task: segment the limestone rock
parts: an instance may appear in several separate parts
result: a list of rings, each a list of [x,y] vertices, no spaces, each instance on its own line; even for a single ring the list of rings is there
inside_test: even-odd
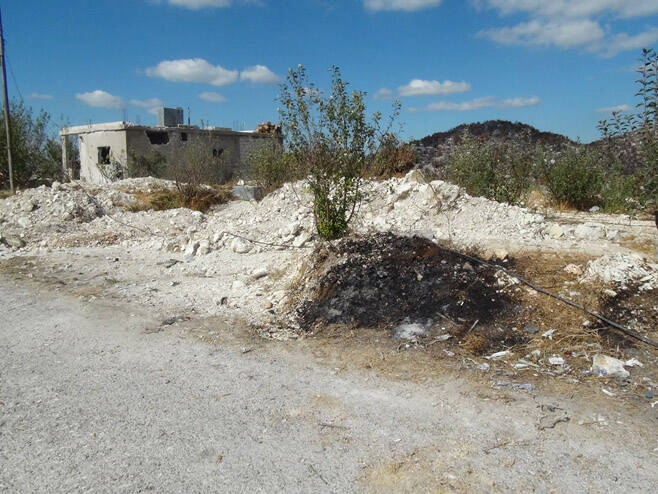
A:
[[[546,232],[550,238],[557,239],[563,237],[565,233],[563,228],[559,225],[557,224],[553,224],[547,228]]]
[[[253,247],[252,244],[240,238],[235,238],[231,243],[231,249],[236,253],[241,254],[245,254],[251,251]]]
[[[295,247],[302,247],[311,239],[311,235],[307,232],[304,232],[301,234],[294,240],[292,245]]]

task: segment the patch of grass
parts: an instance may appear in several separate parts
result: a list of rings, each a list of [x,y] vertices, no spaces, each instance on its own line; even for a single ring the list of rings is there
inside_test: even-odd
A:
[[[0,200],[7,198],[13,195],[14,194],[10,191],[12,190],[1,189],[3,190],[0,190]]]

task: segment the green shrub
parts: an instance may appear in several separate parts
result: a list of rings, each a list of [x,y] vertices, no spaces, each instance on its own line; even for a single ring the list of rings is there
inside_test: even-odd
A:
[[[382,137],[381,143],[366,173],[368,176],[378,178],[389,178],[407,172],[413,167],[417,160],[417,153],[414,147],[409,143],[401,143],[398,137],[394,134],[388,134]]]
[[[126,172],[126,176],[131,178],[144,177],[153,177],[160,178],[164,176],[166,172],[167,166],[166,160],[164,156],[155,150],[150,150],[146,155],[139,155],[135,153],[131,153]]]
[[[255,181],[263,188],[266,193],[275,190],[285,183],[293,181],[300,178],[291,156],[283,151],[280,146],[276,145],[266,146],[251,154],[247,159],[247,171],[249,178]]]
[[[611,213],[622,213],[635,212],[642,208],[642,203],[636,199],[638,197],[641,185],[636,174],[624,175],[619,168],[605,174],[602,185],[601,198],[602,206],[605,211]]]
[[[335,239],[345,234],[349,223],[362,199],[361,188],[363,177],[378,149],[382,137],[388,134],[393,121],[399,113],[399,103],[395,103],[388,129],[380,131],[381,114],[377,112],[369,118],[366,112],[365,92],[347,90],[348,83],[344,82],[337,67],[331,67],[332,79],[330,92],[327,96],[310,81],[304,68],[300,65],[296,70],[290,70],[285,83],[281,87],[279,98],[281,105],[279,110],[287,141],[287,146],[295,165],[308,180],[308,185],[314,200],[314,217],[318,234],[325,239]]]
[[[534,155],[525,151],[521,145],[513,144],[502,145],[495,147],[479,140],[466,131],[461,137],[461,142],[448,158],[448,172],[453,181],[462,186],[472,195],[482,196],[501,202],[515,203],[519,202],[533,184],[534,163],[535,159]]]
[[[573,149],[569,149],[557,159],[556,163],[548,172],[546,178],[546,184],[555,199],[579,209],[586,209],[597,203],[604,183],[604,176],[598,164],[599,157],[596,153],[585,150],[578,151]]]

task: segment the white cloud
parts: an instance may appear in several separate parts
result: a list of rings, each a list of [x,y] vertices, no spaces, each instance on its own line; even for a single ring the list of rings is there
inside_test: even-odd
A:
[[[514,25],[482,30],[478,35],[503,45],[550,46],[566,49],[578,49],[599,54],[603,56],[613,56],[623,51],[636,49],[650,45],[658,41],[658,28],[652,28],[644,32],[632,33],[615,32],[615,20],[647,16],[658,13],[658,0],[487,0],[470,0],[476,7],[497,9],[503,16],[514,14],[526,15],[528,19]]]
[[[366,9],[374,11],[390,11],[401,10],[410,12],[437,6],[441,4],[442,0],[364,0],[364,5]]]
[[[519,108],[539,105],[542,101],[536,96],[531,96],[533,97],[525,98],[521,97],[505,99],[497,103],[495,106],[499,108]]]
[[[249,81],[254,83],[267,84],[273,84],[279,82],[280,78],[267,67],[262,65],[257,65],[247,68],[241,72],[240,77],[241,81]]]
[[[614,36],[606,43],[603,55],[607,57],[611,57],[622,51],[637,49],[651,46],[658,41],[658,28],[653,28],[648,31],[632,36],[625,33],[621,33]]]
[[[598,109],[595,111],[602,113],[623,112],[631,111],[632,107],[626,104],[620,104],[622,105],[618,105],[610,107],[606,107]]]
[[[608,13],[616,17],[629,18],[650,15],[658,12],[658,2],[653,0],[531,0],[480,0],[474,3],[480,6],[485,6],[499,10],[504,15],[516,13],[529,13],[535,16],[570,18],[589,17]]]
[[[210,102],[217,103],[226,101],[226,98],[220,94],[215,92],[204,92],[200,94],[199,93],[199,98],[205,101]]]
[[[469,91],[471,88],[470,84],[463,82],[455,82],[447,80],[442,83],[435,80],[430,81],[418,79],[412,79],[408,85],[399,87],[398,89],[401,96],[434,95],[459,93]]]
[[[151,77],[159,77],[174,82],[188,82],[205,83],[217,86],[222,86],[231,84],[237,81],[239,74],[237,70],[228,70],[218,65],[214,66],[204,59],[200,58],[186,59],[163,61],[154,67],[146,68],[145,74]]]
[[[145,100],[137,100],[133,99],[129,101],[131,104],[145,109],[151,114],[156,115],[158,111],[158,108],[164,107],[164,103],[158,98],[152,98]]]
[[[102,108],[115,109],[121,109],[125,107],[122,97],[112,95],[106,91],[100,90],[95,90],[95,91],[84,93],[80,93],[76,94],[76,98],[80,100],[89,106]]]
[[[30,94],[29,93],[28,98],[33,99],[37,99],[48,100],[53,99],[53,96],[49,94],[45,94],[36,92],[34,92]]]
[[[383,100],[392,99],[394,94],[393,91],[387,88],[382,88],[380,89],[374,93],[373,97],[378,100]]]
[[[219,7],[227,7],[232,4],[232,0],[168,0],[168,4],[169,3],[173,5],[195,10],[208,7],[218,8]]]
[[[443,101],[432,103],[422,108],[410,108],[409,110],[413,112],[424,111],[471,111],[486,108],[497,108],[501,109],[518,108],[538,105],[542,102],[538,97],[533,96],[528,98],[514,98],[499,100],[493,97],[487,97],[479,98],[469,101],[457,103]]]
[[[518,24],[512,27],[505,27],[498,29],[491,29],[480,31],[478,35],[484,37],[501,44],[510,45],[537,45],[548,46],[553,45],[564,48],[590,45],[601,41],[605,34],[598,22],[585,19],[565,22],[543,22],[535,20]]]

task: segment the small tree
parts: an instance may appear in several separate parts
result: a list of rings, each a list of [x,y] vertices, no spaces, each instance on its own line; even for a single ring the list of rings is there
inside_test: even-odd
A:
[[[605,139],[607,159],[614,163],[630,161],[632,165],[629,170],[624,170],[627,176],[632,174],[627,184],[623,183],[624,177],[617,177],[617,183],[623,185],[622,192],[632,191],[633,195],[632,199],[642,208],[658,206],[658,53],[653,49],[644,48],[642,52],[639,66],[636,70],[638,77],[636,81],[638,89],[635,95],[639,100],[636,105],[638,109],[637,113],[622,114],[614,111],[611,120],[600,120],[598,128]]]
[[[299,65],[297,70],[290,70],[285,83],[281,85],[279,100],[282,105],[279,110],[290,153],[297,166],[308,178],[309,187],[313,196],[314,215],[317,232],[325,239],[335,239],[344,235],[362,197],[361,188],[364,173],[374,156],[383,136],[389,134],[391,125],[399,113],[400,104],[396,102],[387,130],[381,132],[381,115],[378,111],[369,118],[366,113],[365,93],[360,91],[349,92],[338,67],[331,67],[332,80],[330,93],[327,97],[310,81],[303,66]]]
[[[48,183],[61,178],[62,167],[61,162],[61,144],[49,134],[51,116],[43,110],[35,115],[31,108],[26,107],[22,102],[11,101],[10,110],[14,182],[19,187],[25,187]],[[7,143],[4,128],[4,117],[0,112],[0,178],[0,187],[8,187],[9,179],[7,161]]]

